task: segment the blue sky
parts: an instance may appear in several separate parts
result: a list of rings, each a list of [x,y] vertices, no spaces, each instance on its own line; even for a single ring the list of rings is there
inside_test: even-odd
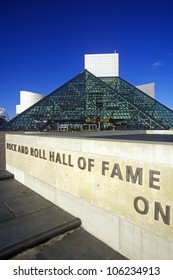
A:
[[[20,90],[32,91],[46,95],[84,70],[84,54],[91,53],[110,53],[116,50],[120,56],[120,77],[135,85],[152,82],[156,83],[156,99],[173,110],[173,15],[172,17],[173,5],[172,0],[147,0],[143,1],[125,0],[109,0],[105,1],[89,0],[85,1],[73,0],[0,0],[0,107],[4,107],[7,111],[10,118],[15,117],[15,107],[19,102],[19,94]]]

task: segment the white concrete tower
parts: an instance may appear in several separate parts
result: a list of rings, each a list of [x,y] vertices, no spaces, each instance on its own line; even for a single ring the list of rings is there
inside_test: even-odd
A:
[[[97,77],[112,77],[119,76],[119,54],[115,52],[116,53],[100,54],[85,54],[84,59],[84,65],[85,69],[86,69]]]
[[[40,94],[27,91],[20,91],[20,104],[18,105],[16,105],[16,114],[20,114],[21,113],[28,108],[40,100],[45,96],[41,94]]]

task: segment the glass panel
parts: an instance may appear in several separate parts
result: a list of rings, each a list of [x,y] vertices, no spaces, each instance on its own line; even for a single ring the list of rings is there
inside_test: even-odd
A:
[[[116,129],[167,129],[173,126],[173,112],[169,109],[119,77],[113,78],[98,78],[86,70],[85,71],[48,95],[44,98],[10,121],[3,129],[4,130],[38,131],[60,129],[65,129],[77,127],[78,130],[81,127],[96,127],[96,125],[90,126],[89,124],[101,123],[101,128],[107,127],[109,126]]]

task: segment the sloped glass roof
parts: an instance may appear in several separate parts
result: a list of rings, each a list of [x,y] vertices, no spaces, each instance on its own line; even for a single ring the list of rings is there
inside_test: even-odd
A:
[[[165,127],[173,127],[173,111],[162,104],[137,88],[132,85],[121,78],[119,77],[103,77],[105,78],[101,78],[105,83],[111,87],[117,92],[123,95],[126,99],[127,100],[133,104],[153,118],[165,125]]]
[[[173,111],[172,111],[160,103],[148,96],[144,93],[120,78],[98,78],[86,70],[75,77],[20,114],[13,119],[4,126],[2,130],[37,131],[50,130],[55,129],[57,124],[85,124],[89,122],[96,122],[93,120],[104,120],[109,123],[117,129],[168,129],[173,126]]]

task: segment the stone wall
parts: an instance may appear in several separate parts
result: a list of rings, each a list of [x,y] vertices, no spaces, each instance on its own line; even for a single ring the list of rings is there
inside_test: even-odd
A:
[[[120,140],[95,139],[63,137],[54,136],[50,134],[44,135],[39,134],[17,135],[6,134],[6,150],[7,170],[15,175],[16,179],[25,185],[31,188],[47,199],[77,217],[81,219],[83,227],[89,232],[125,256],[130,259],[173,259],[173,190],[172,186],[173,162],[173,147],[172,143],[150,142]]]

